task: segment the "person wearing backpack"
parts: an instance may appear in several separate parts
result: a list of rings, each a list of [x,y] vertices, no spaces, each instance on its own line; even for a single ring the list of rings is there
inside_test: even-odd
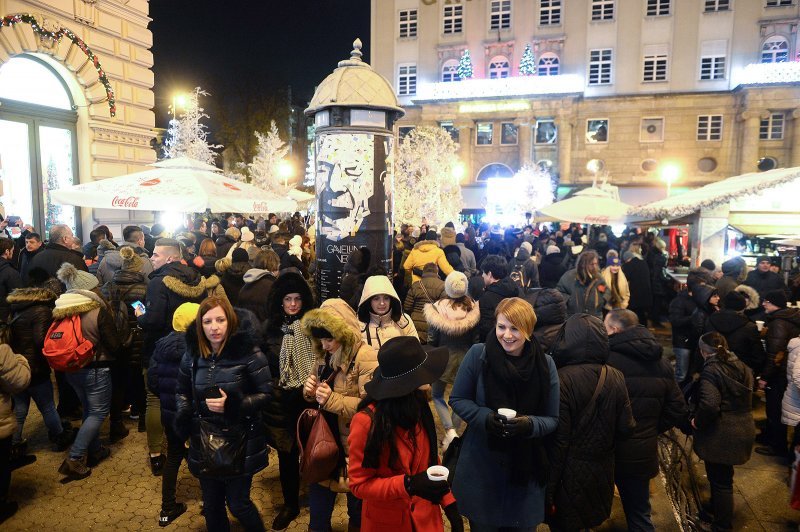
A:
[[[59,347],[80,344],[75,340],[84,339],[92,344],[82,366],[66,373],[66,380],[77,394],[83,409],[83,422],[68,454],[58,471],[70,480],[79,480],[90,476],[91,468],[110,455],[110,450],[100,444],[99,435],[100,427],[109,413],[111,402],[111,384],[110,367],[120,346],[120,340],[113,315],[106,302],[92,290],[97,287],[99,280],[90,273],[78,270],[66,262],[57,272],[57,278],[69,289],[55,301],[53,312],[54,322],[45,341],[44,355],[59,351]],[[52,331],[67,324],[71,326],[59,328],[60,335]]]
[[[406,295],[403,307],[403,310],[410,315],[415,326],[421,343],[425,344],[428,340],[428,324],[424,315],[424,308],[426,304],[433,304],[441,298],[445,291],[445,283],[439,277],[439,271],[438,266],[434,263],[428,263],[423,268],[423,273],[422,278],[418,281],[413,283]]]
[[[515,257],[510,265],[511,270],[510,277],[519,285],[523,292],[533,288],[540,288],[538,269],[535,261],[532,257],[532,245],[527,242],[523,242],[518,249]]]

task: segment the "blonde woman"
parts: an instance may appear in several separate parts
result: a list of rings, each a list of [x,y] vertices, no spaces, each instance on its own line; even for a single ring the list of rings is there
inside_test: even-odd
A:
[[[607,260],[607,267],[602,270],[601,275],[608,290],[608,298],[604,308],[606,311],[618,308],[627,308],[630,298],[630,291],[627,280],[624,273],[621,268],[621,262],[618,256],[609,256]]]

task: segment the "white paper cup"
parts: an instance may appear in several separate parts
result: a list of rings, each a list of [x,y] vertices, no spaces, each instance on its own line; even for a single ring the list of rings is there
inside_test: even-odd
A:
[[[446,467],[439,465],[428,467],[427,472],[428,478],[433,481],[447,481],[449,475],[449,471]]]
[[[763,329],[765,322],[760,320],[758,320],[754,323],[756,323],[757,329],[759,332]]]
[[[515,410],[507,408],[500,408],[496,411],[499,415],[505,417],[507,421],[513,419],[517,416],[517,412]]]

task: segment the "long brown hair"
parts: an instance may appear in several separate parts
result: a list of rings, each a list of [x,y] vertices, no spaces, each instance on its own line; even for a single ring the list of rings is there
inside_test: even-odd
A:
[[[200,353],[203,358],[208,358],[213,352],[211,345],[204,331],[202,322],[204,315],[214,308],[218,307],[222,308],[227,320],[227,330],[217,355],[223,352],[228,339],[235,333],[238,327],[238,318],[228,299],[215,296],[209,296],[201,302],[198,310],[196,322],[196,331]]]
[[[710,332],[701,336],[698,343],[701,351],[711,354],[715,354],[721,361],[728,361],[731,357],[731,353],[727,341],[724,336],[717,332]]]
[[[577,277],[579,282],[584,285],[588,285],[592,281],[599,277],[599,267],[596,267],[594,273],[590,270],[593,268],[592,264],[595,260],[599,262],[599,255],[593,250],[588,250],[581,253],[578,258],[576,268]]]
[[[207,256],[210,257],[216,257],[216,246],[213,240],[209,238],[204,238],[201,243],[197,255],[203,257]]]

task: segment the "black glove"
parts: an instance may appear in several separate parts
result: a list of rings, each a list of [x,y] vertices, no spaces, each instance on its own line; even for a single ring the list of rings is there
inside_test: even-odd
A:
[[[452,532],[464,532],[464,527],[462,518],[458,510],[457,505],[455,502],[444,508],[444,512],[451,526]]]
[[[504,428],[505,432],[504,436],[509,438],[516,437],[531,437],[533,426],[531,418],[528,416],[520,416],[506,421]]]
[[[445,481],[433,481],[428,478],[427,470],[412,476],[406,475],[404,483],[406,491],[412,496],[418,496],[433,503],[438,504],[443,496],[450,491],[449,484]]]
[[[486,432],[491,435],[503,438],[506,430],[504,424],[505,418],[496,413],[490,413],[486,418],[485,424]]]

